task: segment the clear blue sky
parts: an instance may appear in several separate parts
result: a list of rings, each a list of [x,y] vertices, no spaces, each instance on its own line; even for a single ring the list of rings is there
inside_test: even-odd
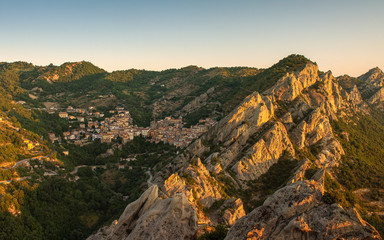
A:
[[[108,71],[133,68],[159,70],[170,68],[178,68],[189,65],[198,65],[206,68],[217,66],[238,66],[269,67],[280,59],[292,53],[302,54],[317,62],[321,70],[332,70],[335,75],[346,74],[357,76],[376,66],[384,70],[384,0],[325,0],[321,1],[307,0],[239,0],[235,1],[219,0],[179,0],[175,1],[161,0],[152,1],[82,0],[51,1],[41,0],[0,0],[0,61],[27,61],[39,65],[53,64],[58,65],[68,61],[87,60]]]

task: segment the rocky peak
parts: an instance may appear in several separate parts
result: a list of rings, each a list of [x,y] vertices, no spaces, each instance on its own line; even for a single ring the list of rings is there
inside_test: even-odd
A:
[[[271,129],[244,154],[245,156],[232,167],[232,169],[237,175],[238,179],[249,181],[250,180],[254,180],[267,171],[270,167],[272,165],[277,162],[286,150],[290,155],[294,155],[294,151],[293,146],[288,136],[288,134],[283,124],[278,121]]]
[[[197,219],[194,210],[183,193],[177,194],[169,198],[164,199],[158,198],[158,185],[154,185],[143,193],[139,199],[128,205],[118,221],[114,221],[111,226],[103,228],[93,235],[88,238],[88,240],[118,240],[123,239],[128,240],[135,239],[192,239],[196,236],[197,230]]]
[[[271,103],[270,99],[266,97],[262,97],[258,92],[255,92],[250,95],[233,111],[212,128],[207,134],[207,139],[212,139],[214,143],[224,142],[227,147],[229,145],[238,139],[241,135],[249,130],[251,125],[253,128],[261,126],[271,118],[274,110]]]
[[[378,104],[379,108],[383,108],[384,106],[383,104],[384,100],[384,74],[381,69],[377,67],[372,69],[365,74],[361,75],[358,79],[363,82],[359,88],[361,92],[364,99],[369,103],[374,104]]]
[[[366,83],[374,86],[375,87],[382,87],[384,83],[384,74],[382,70],[379,68],[377,67],[370,70],[366,73],[362,75],[359,77],[358,78]]]
[[[351,102],[357,105],[361,103],[363,100],[360,92],[356,85],[354,85],[349,91],[345,91],[346,94],[345,95],[346,100]]]
[[[277,82],[272,88],[268,89],[265,93],[267,95],[273,95],[277,100],[284,101],[291,101],[295,99],[304,89],[314,84],[319,79],[318,72],[318,65],[311,63],[307,63],[303,69],[299,71],[295,72],[288,73],[280,79]]]

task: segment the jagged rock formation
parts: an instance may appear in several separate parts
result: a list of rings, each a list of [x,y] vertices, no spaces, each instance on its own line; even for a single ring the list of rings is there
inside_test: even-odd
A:
[[[373,104],[379,104],[379,107],[383,107],[381,103],[384,101],[384,91],[383,87],[384,83],[384,73],[377,67],[372,69],[365,74],[364,74],[357,78],[361,81],[361,82],[358,87],[361,92],[362,95],[367,102]]]
[[[373,87],[382,87],[384,84],[384,74],[381,69],[380,69],[377,67],[368,71],[367,73],[360,76],[359,79],[364,82],[372,88]]]
[[[104,228],[100,230],[96,234],[89,237],[88,240],[98,240],[137,239],[192,239],[196,236],[197,228],[196,217],[195,212],[189,203],[184,194],[176,194],[170,198],[162,199],[158,198],[158,187],[154,184],[136,201],[128,205],[118,221],[113,223],[110,227]]]
[[[273,95],[277,100],[286,101],[291,101],[295,99],[304,89],[314,84],[319,78],[318,73],[318,68],[316,64],[308,63],[302,70],[295,73],[288,73],[275,84],[275,86],[265,92],[268,95]]]
[[[267,171],[270,167],[272,165],[277,162],[279,158],[283,155],[284,151],[288,151],[292,156],[294,153],[293,145],[289,139],[288,134],[283,124],[278,122],[264,135],[265,136],[261,139],[250,148],[242,159],[235,164],[232,169],[237,175],[239,179],[244,180],[250,180],[255,179]],[[263,138],[268,139],[265,142]]]
[[[246,215],[243,206],[243,201],[242,203],[241,199],[229,199],[229,200],[225,205],[224,204],[225,208],[223,215],[223,220],[224,220],[223,224],[230,226],[231,226],[239,219],[240,219]]]
[[[277,80],[275,85],[260,93],[254,92],[247,97],[228,115],[221,120],[204,135],[195,141],[169,164],[156,174],[154,180],[162,191],[163,201],[182,195],[195,210],[199,226],[223,224],[233,226],[228,234],[227,239],[332,239],[336,238],[353,239],[381,239],[375,229],[360,218],[354,209],[345,209],[336,204],[330,205],[323,202],[322,198],[324,191],[324,174],[327,168],[338,166],[342,157],[345,153],[332,128],[332,122],[349,114],[357,113],[366,114],[368,110],[366,101],[372,103],[381,101],[381,95],[377,95],[377,101],[369,101],[368,93],[360,91],[363,81],[379,94],[382,85],[381,70],[375,69],[369,74],[356,79],[345,76],[335,79],[330,71],[320,75],[316,64],[309,62],[297,71],[287,73]],[[262,206],[257,208],[245,217],[243,202],[239,193],[250,188],[251,184],[281,159],[296,159],[299,163],[286,184],[266,200]],[[310,168],[320,169],[311,180],[306,180],[306,171]],[[310,152],[309,156],[301,157],[304,152]],[[340,137],[348,138],[348,134],[344,134]],[[232,192],[226,191],[230,185]],[[130,207],[132,211],[137,207]]]
[[[319,183],[320,179],[316,180],[311,180],[300,181],[289,185],[277,191],[264,202],[263,206],[256,209],[243,218],[237,221],[228,233],[226,239],[292,239],[350,239],[382,239],[373,227],[360,218],[359,214],[353,210],[346,210],[337,204],[328,205],[322,202],[323,185]]]
[[[222,198],[222,196],[216,181],[210,174],[206,168],[201,162],[198,157],[193,164],[189,164],[187,165],[179,171],[184,177],[180,177],[178,173],[172,174],[164,183],[162,189],[166,197],[170,197],[177,193],[183,192],[189,201],[197,210],[199,209],[201,210],[196,212],[200,224],[206,224],[210,222],[203,213],[201,207],[209,207],[217,200]]]
[[[301,69],[295,72],[285,74],[275,85],[261,94],[257,92],[252,93],[236,108],[203,136],[188,147],[182,156],[177,157],[170,167],[173,174],[168,178],[162,188],[167,197],[179,192],[183,192],[196,210],[200,224],[226,222],[226,220],[207,216],[198,204],[208,208],[217,200],[226,198],[223,192],[223,182],[217,178],[217,174],[223,179],[227,179],[237,189],[249,187],[247,182],[252,181],[267,172],[269,168],[281,158],[295,158],[297,152],[308,148],[315,156],[314,164],[319,168],[338,165],[344,151],[339,142],[334,136],[330,120],[338,120],[338,115],[346,109],[355,109],[352,111],[360,111],[358,106],[363,101],[359,90],[354,86],[351,91],[347,91],[341,87],[333,76],[331,72],[319,75],[318,66],[310,62]],[[177,183],[170,187],[169,183],[176,180],[174,171],[178,174]],[[198,162],[197,169],[191,162]],[[162,184],[161,177],[158,184]],[[186,182],[188,178],[194,180]]]

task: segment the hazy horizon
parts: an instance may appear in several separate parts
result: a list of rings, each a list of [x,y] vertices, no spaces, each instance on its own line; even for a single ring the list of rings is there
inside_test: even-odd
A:
[[[33,1],[18,0],[1,4],[0,15],[2,37],[0,41],[1,62],[26,61],[38,65],[61,64],[65,62],[88,61],[108,71],[132,69],[161,70],[196,65],[204,68],[241,66],[261,68],[267,68],[290,54],[301,54],[317,63],[322,71],[331,70],[335,76],[343,75],[358,76],[375,67],[384,68],[384,28],[383,1],[375,0],[362,2],[342,0],[338,1],[306,2],[298,0],[265,2],[261,1],[195,1],[190,3],[177,1],[144,1],[140,2],[130,1],[80,1],[55,2],[42,0]]]

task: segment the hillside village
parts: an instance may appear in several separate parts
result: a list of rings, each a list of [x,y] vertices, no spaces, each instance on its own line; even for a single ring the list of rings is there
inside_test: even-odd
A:
[[[117,107],[115,110],[111,110],[105,114],[95,111],[93,107],[87,109],[79,108],[74,108],[69,106],[66,110],[58,113],[60,118],[67,119],[71,124],[71,130],[63,133],[64,140],[77,145],[83,145],[88,143],[97,139],[104,143],[108,143],[119,139],[124,143],[133,140],[135,136],[141,136],[147,138],[149,141],[158,143],[161,142],[168,143],[177,147],[183,148],[189,145],[196,138],[207,131],[211,127],[218,122],[209,118],[202,120],[196,125],[186,128],[184,125],[182,118],[177,118],[167,117],[163,119],[151,122],[150,127],[140,127],[132,124],[132,118],[129,111],[121,107]],[[60,144],[62,140],[60,136],[57,136],[53,133],[49,133],[49,137],[52,142],[58,141]],[[108,114],[111,117],[104,117]]]

